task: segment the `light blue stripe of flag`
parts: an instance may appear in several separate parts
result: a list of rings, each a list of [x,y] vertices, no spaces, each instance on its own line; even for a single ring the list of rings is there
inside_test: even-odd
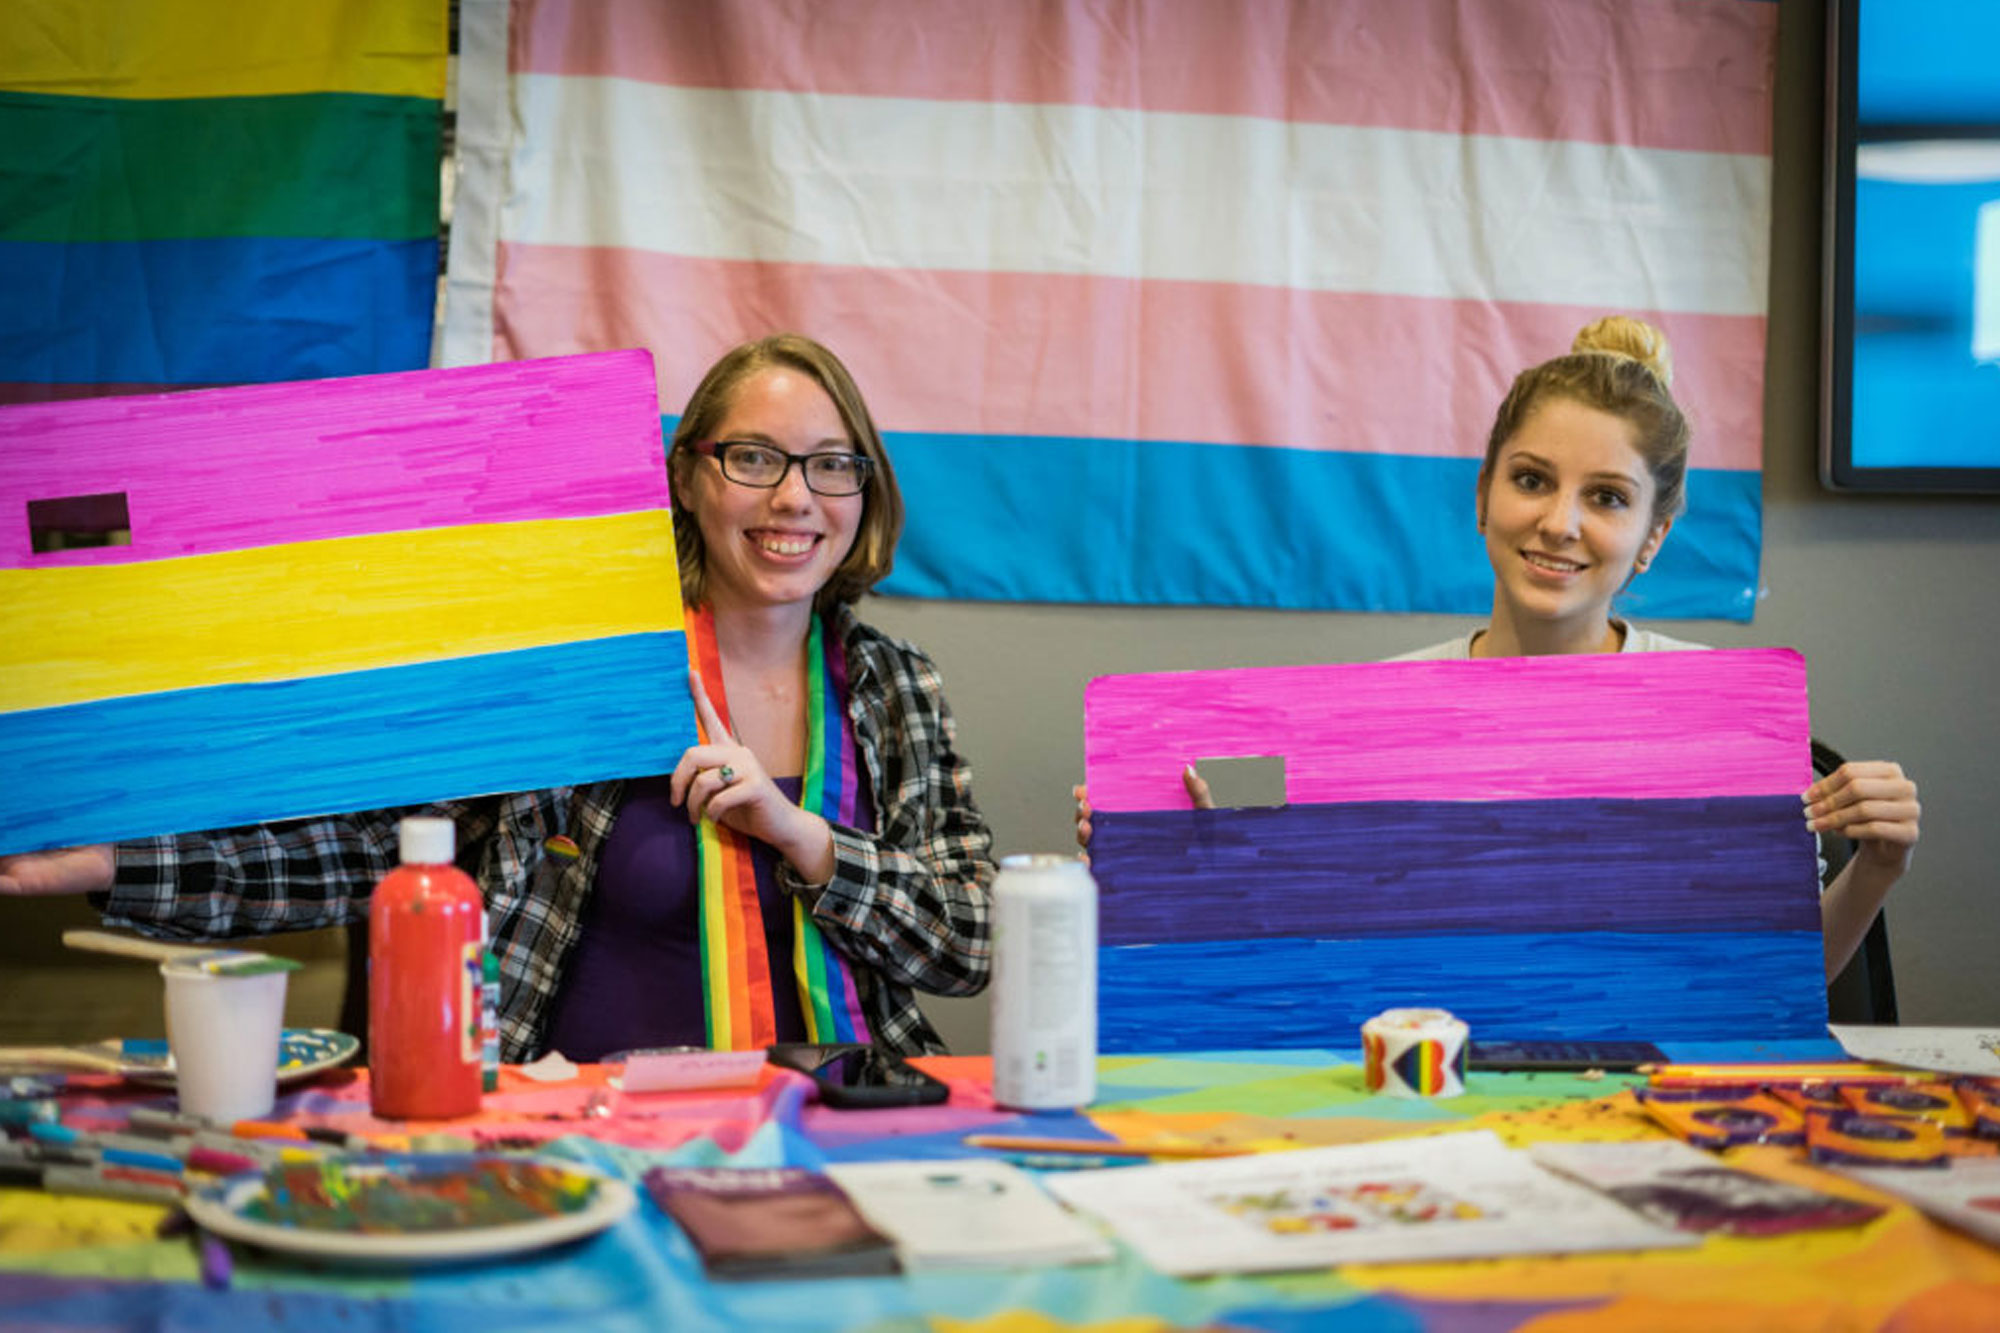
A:
[[[1491,608],[1492,572],[1473,521],[1477,460],[1154,441],[901,433],[887,437],[909,516],[886,593],[939,598],[1485,614]],[[1700,470],[1689,473],[1689,504],[1654,566],[1625,595],[1621,607],[1640,619],[1685,617],[1749,621],[1756,600],[1762,484],[1756,472]]]

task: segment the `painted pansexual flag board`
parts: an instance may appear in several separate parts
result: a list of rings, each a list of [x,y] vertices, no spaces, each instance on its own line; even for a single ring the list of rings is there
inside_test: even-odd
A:
[[[1485,612],[1492,578],[1471,519],[1475,471],[1496,408],[1516,371],[1566,350],[1577,328],[1611,310],[1646,316],[1669,335],[1695,434],[1687,516],[1629,600],[1634,614],[1750,619],[1757,585],[1775,5],[1764,0],[1021,0],[844,0],[838,5],[735,0],[463,0],[456,198],[442,342],[446,365],[632,345],[654,350],[666,409],[676,411],[721,346],[790,326],[823,338],[850,363],[889,439],[910,514],[886,592],[969,599]]]
[[[694,736],[676,559],[649,355],[630,351],[471,368],[0,408],[0,772],[0,851],[17,851],[668,771]],[[86,495],[113,496],[130,514],[131,545],[37,553],[30,539],[35,505]]]
[[[1219,670],[1099,677],[1086,690],[1087,784],[1095,814],[1090,856],[1100,890],[1100,1042],[1107,1051],[1234,1049],[1354,1041],[1362,1021],[1391,1006],[1443,1006],[1468,1022],[1476,1038],[1716,1039],[1823,1035],[1826,1017],[1815,851],[1797,796],[1812,782],[1804,661],[1792,650],[1767,649]],[[1277,754],[1285,760],[1285,804],[1270,808],[1191,810],[1178,771],[1188,761]]]
[[[7,0],[0,8],[0,403],[409,370],[428,365],[438,276],[441,129],[448,39],[447,1],[257,0]]]

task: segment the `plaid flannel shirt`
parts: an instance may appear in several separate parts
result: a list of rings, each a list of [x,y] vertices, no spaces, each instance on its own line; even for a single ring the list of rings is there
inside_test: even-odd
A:
[[[115,887],[97,900],[107,923],[172,938],[203,939],[317,928],[362,919],[372,887],[397,863],[397,822],[410,813],[443,813],[458,825],[458,863],[482,886],[500,972],[502,1057],[519,1062],[542,1054],[548,1015],[580,933],[583,907],[622,798],[622,780],[140,841],[120,845]],[[826,938],[848,959],[876,1042],[902,1053],[932,1053],[945,1049],[911,992],[969,996],[983,990],[989,973],[988,890],[994,871],[990,833],[970,794],[970,767],[955,750],[955,729],[934,663],[918,649],[875,631],[842,606],[832,621],[846,649],[849,678],[848,714],[878,814],[876,833],[833,827],[836,869],[825,886],[807,886],[781,862],[778,879],[784,890],[805,900]]]

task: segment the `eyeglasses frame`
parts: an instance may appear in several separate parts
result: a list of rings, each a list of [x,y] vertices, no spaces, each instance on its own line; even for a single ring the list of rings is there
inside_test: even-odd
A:
[[[783,484],[796,464],[808,491],[827,498],[844,498],[865,493],[875,468],[875,461],[864,453],[856,451],[822,451],[806,455],[793,454],[761,440],[705,440],[688,446],[693,453],[716,460],[726,481],[753,489],[776,489]],[[755,448],[779,455],[786,461],[784,467],[776,478],[766,484],[747,481],[731,474],[726,461],[726,450],[733,446]],[[849,458],[856,466],[857,487],[854,491],[827,492],[814,485],[807,463],[814,458],[831,456]]]

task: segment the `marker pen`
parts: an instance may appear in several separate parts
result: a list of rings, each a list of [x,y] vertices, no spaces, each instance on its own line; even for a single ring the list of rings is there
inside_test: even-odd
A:
[[[164,1204],[178,1203],[184,1195],[184,1188],[179,1179],[173,1176],[126,1167],[101,1165],[92,1167],[72,1166],[49,1166],[42,1169],[42,1188],[51,1193],[91,1196]]]

